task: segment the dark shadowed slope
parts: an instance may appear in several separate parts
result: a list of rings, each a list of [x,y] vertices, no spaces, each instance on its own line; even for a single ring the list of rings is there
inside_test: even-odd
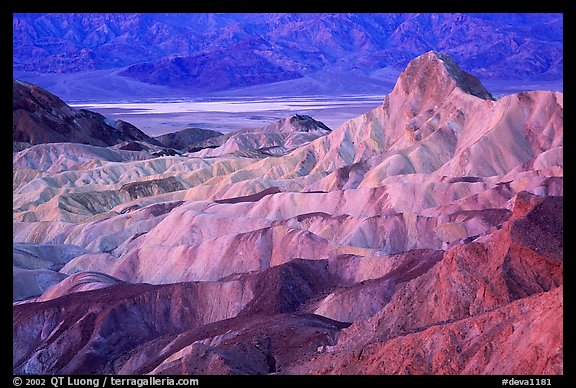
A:
[[[201,143],[209,139],[224,135],[222,133],[217,131],[198,128],[188,128],[175,132],[155,137],[153,138],[165,146],[170,148],[174,148],[180,150],[186,150],[191,147],[195,147],[199,143]]]
[[[34,145],[44,143],[70,142],[88,144],[99,146],[111,146],[126,140],[134,141],[138,140],[160,145],[157,141],[151,138],[129,123],[119,120],[113,123],[100,114],[86,110],[77,110],[69,106],[58,97],[37,86],[13,79],[13,141]]]

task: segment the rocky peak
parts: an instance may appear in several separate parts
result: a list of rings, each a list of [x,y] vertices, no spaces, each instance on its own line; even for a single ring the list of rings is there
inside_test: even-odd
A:
[[[299,131],[306,132],[321,130],[331,131],[331,129],[321,122],[316,120],[311,117],[307,115],[301,115],[297,114],[290,117],[289,121],[294,127],[299,129]]]
[[[314,119],[307,115],[302,115],[296,114],[273,123],[257,131],[268,132],[282,133],[305,132],[325,131],[330,133],[331,129],[323,123]]]
[[[413,93],[417,91],[427,94],[433,94],[437,95],[442,91],[450,92],[455,86],[466,93],[485,100],[496,100],[489,91],[483,86],[478,78],[462,70],[451,57],[445,54],[432,50],[412,60],[401,74],[395,87],[395,90],[399,88],[405,93]]]

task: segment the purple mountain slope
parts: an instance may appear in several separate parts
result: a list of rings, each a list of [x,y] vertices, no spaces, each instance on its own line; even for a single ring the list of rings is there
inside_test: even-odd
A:
[[[148,83],[204,91],[224,90],[300,78],[322,71],[334,71],[357,76],[370,76],[374,71],[384,68],[403,69],[411,58],[430,50],[445,52],[474,75],[484,79],[560,80],[563,72],[563,14],[342,14],[231,14],[15,14],[13,20],[14,72],[55,73],[71,73],[104,69],[122,69],[120,75]]]

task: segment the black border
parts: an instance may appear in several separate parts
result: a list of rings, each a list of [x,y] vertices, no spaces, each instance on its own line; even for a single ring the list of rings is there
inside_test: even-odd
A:
[[[11,3],[12,13],[29,12],[111,12],[124,13],[141,12],[158,13],[167,12],[185,12],[196,13],[213,12],[234,13],[238,12],[247,13],[266,13],[285,12],[292,13],[313,12],[327,13],[325,12],[356,13],[369,12],[373,13],[434,12],[464,12],[538,13],[564,13],[570,10],[570,6],[565,1],[547,2],[522,2],[511,0],[496,0],[468,1],[454,0],[432,1],[384,1],[356,0],[352,2],[334,1],[315,2],[311,1],[302,2],[288,1],[245,2],[189,2],[175,1],[169,2],[121,1],[113,1],[103,0],[92,2],[52,2],[29,0]]]
[[[138,379],[148,379],[153,376],[161,379],[166,377],[175,380],[198,379],[197,387],[216,386],[246,386],[246,384],[297,384],[301,383],[320,384],[327,384],[335,386],[354,387],[354,384],[370,385],[390,384],[390,387],[397,387],[407,384],[422,387],[455,387],[462,388],[469,384],[484,387],[520,387],[520,382],[514,383],[510,380],[527,381],[533,380],[533,385],[525,384],[530,387],[540,388],[566,386],[566,376],[516,375],[461,375],[455,376],[439,375],[371,375],[367,376],[345,375],[326,375],[316,376],[308,375],[304,376],[298,375],[273,375],[227,376],[203,375],[177,376],[170,375],[146,376],[133,375],[111,376],[125,381],[123,385],[110,385],[110,375],[108,375],[106,387],[137,387],[133,385],[128,385],[127,380]],[[98,388],[103,387],[105,376],[83,375],[75,375],[71,376],[63,375],[27,375],[25,376],[10,376],[14,380],[19,378],[23,381],[30,380],[41,380],[45,382],[44,387],[54,387],[49,383],[52,378],[63,378],[64,383],[58,387],[80,387],[80,385],[67,385],[67,379],[99,379]],[[152,387],[195,387],[192,385],[141,385],[145,388]],[[536,380],[550,380],[543,384],[537,385]],[[503,385],[503,380],[507,380],[507,384]],[[25,388],[25,384],[20,385]]]

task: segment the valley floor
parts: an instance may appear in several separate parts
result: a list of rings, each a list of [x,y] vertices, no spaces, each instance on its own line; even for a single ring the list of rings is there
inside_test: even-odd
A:
[[[381,105],[383,96],[354,95],[348,96],[269,97],[262,98],[254,97],[231,97],[184,99],[178,100],[170,99],[117,103],[95,102],[70,105],[79,109],[88,109],[102,114],[114,120],[120,119],[132,123],[150,136],[156,136],[191,127],[216,130],[223,133],[227,133],[244,128],[260,128],[286,117],[296,114],[309,115],[322,122],[331,128],[336,128],[348,120]]]

